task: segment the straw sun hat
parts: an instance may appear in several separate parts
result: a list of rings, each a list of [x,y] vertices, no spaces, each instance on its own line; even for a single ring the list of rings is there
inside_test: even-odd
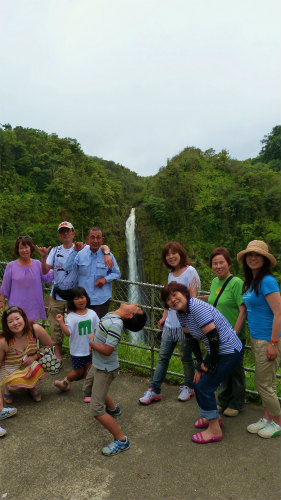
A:
[[[240,264],[242,264],[244,259],[245,254],[246,254],[250,252],[255,252],[263,256],[267,257],[270,262],[272,267],[276,266],[276,261],[275,257],[271,254],[270,255],[268,245],[264,242],[260,240],[254,240],[250,242],[249,243],[246,249],[242,251],[237,254],[237,259]]]

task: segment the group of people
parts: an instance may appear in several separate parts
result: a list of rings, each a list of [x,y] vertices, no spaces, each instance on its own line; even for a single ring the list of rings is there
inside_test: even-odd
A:
[[[184,369],[185,385],[180,387],[179,401],[187,401],[195,394],[201,415],[194,424],[196,429],[205,429],[191,435],[192,441],[200,444],[221,441],[223,421],[220,413],[228,417],[236,417],[243,408],[245,393],[245,374],[243,366],[243,351],[245,344],[245,321],[247,316],[249,326],[252,350],[255,364],[255,384],[262,401],[264,413],[259,421],[248,425],[247,431],[263,438],[270,438],[281,434],[281,412],[276,390],[276,373],[281,359],[281,302],[279,286],[271,271],[276,264],[276,258],[270,253],[266,243],[259,240],[252,240],[246,249],[238,253],[237,258],[244,271],[244,281],[230,274],[231,258],[228,250],[223,247],[216,247],[210,254],[210,266],[216,276],[211,283],[210,294],[205,296],[198,296],[199,277],[194,276],[192,281],[188,281],[186,274],[188,267],[185,250],[176,242],[171,242],[164,247],[162,257],[170,271],[168,283],[163,289],[161,295],[165,305],[164,315],[157,326],[163,326],[163,333],[157,366],[148,389],[138,402],[146,406],[152,402],[161,400],[161,385],[166,374],[170,357],[178,339]],[[189,360],[191,351],[195,356],[197,363],[195,370]],[[205,345],[207,354],[204,360],[199,341]],[[175,323],[167,318],[176,312]],[[190,377],[194,372],[193,385],[190,384]],[[219,387],[218,395],[216,400],[215,392]]]
[[[250,424],[246,429],[251,433],[256,433],[261,437],[268,438],[281,434],[281,412],[276,390],[276,372],[281,358],[281,303],[279,286],[271,271],[276,262],[264,241],[254,240],[236,257],[243,266],[245,281],[230,274],[231,256],[225,247],[214,248],[210,256],[210,267],[216,276],[212,281],[209,295],[200,295],[200,279],[185,250],[178,242],[168,242],[162,250],[162,260],[169,270],[168,283],[161,291],[164,308],[163,316],[158,323],[162,336],[157,365],[149,386],[139,401],[143,406],[161,400],[161,386],[165,378],[172,353],[178,344],[184,371],[184,381],[179,390],[178,401],[187,402],[195,395],[201,413],[193,426],[199,431],[191,435],[192,441],[199,444],[222,441],[222,415],[235,418],[244,407],[245,395],[245,374],[243,366],[243,351],[246,337],[245,322],[247,316],[255,364],[255,384],[262,401],[264,415],[258,422]],[[73,381],[84,378],[83,390],[85,403],[89,403],[91,413],[112,435],[114,440],[101,451],[107,457],[129,448],[130,441],[113,418],[121,414],[120,407],[108,395],[110,385],[117,374],[119,365],[117,350],[124,325],[131,331],[141,330],[146,322],[146,314],[135,304],[121,303],[119,308],[109,313],[109,302],[112,294],[111,281],[120,277],[119,266],[104,240],[101,228],[91,227],[86,239],[88,244],[73,241],[75,234],[73,225],[65,220],[58,226],[58,236],[62,243],[59,247],[37,247],[41,257],[41,263],[31,258],[35,248],[29,237],[18,237],[15,247],[17,259],[7,265],[0,292],[0,306],[3,310],[0,340],[0,382],[4,387],[3,401],[9,405],[13,403],[13,390],[22,387],[28,389],[34,402],[42,399],[36,383],[45,375],[40,362],[41,353],[37,345],[39,340],[42,349],[54,345],[56,356],[60,361],[64,334],[69,337],[72,369],[63,380],[56,380],[55,385],[61,392],[69,391]],[[36,322],[45,316],[41,282],[53,282],[48,313],[52,337]],[[3,408],[3,402],[0,396],[0,420],[15,415],[17,410],[10,407]],[[7,432],[0,427],[0,436]],[[5,309],[5,297],[9,305]]]

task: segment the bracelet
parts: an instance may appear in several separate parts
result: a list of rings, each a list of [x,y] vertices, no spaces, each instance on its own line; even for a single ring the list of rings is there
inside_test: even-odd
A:
[[[278,344],[270,342],[268,343],[274,347],[278,347]]]
[[[279,341],[279,339],[277,340],[272,339],[271,338],[270,343],[273,344],[277,345]]]

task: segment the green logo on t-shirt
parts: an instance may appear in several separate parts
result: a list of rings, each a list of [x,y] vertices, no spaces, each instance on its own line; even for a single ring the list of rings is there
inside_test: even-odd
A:
[[[79,334],[79,336],[86,335],[90,335],[91,333],[91,320],[89,319],[84,321],[79,322],[78,328]]]

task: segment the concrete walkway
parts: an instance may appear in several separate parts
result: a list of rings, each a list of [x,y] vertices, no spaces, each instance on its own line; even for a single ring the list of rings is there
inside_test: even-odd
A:
[[[246,425],[259,419],[262,413],[262,408],[249,404],[237,418],[224,418],[224,437],[222,442],[205,445],[198,445],[191,442],[189,437],[194,431],[193,422],[199,416],[195,399],[181,404],[177,400],[178,390],[176,386],[164,384],[162,401],[146,407],[138,405],[138,399],[147,387],[148,379],[121,373],[111,388],[111,395],[120,405],[123,414],[117,418],[124,432],[128,434],[131,444],[130,450],[112,457],[103,457],[100,449],[111,441],[111,435],[89,416],[88,407],[83,401],[81,390],[82,381],[73,383],[70,393],[60,393],[53,385],[56,376],[48,375],[41,383],[42,403],[34,403],[26,392],[15,393],[15,405],[18,409],[18,415],[2,422],[9,434],[0,440],[1,460],[0,485],[0,499],[17,500],[195,500],[280,499],[280,437],[267,440],[246,432]],[[70,370],[70,360],[66,360],[59,379]]]

